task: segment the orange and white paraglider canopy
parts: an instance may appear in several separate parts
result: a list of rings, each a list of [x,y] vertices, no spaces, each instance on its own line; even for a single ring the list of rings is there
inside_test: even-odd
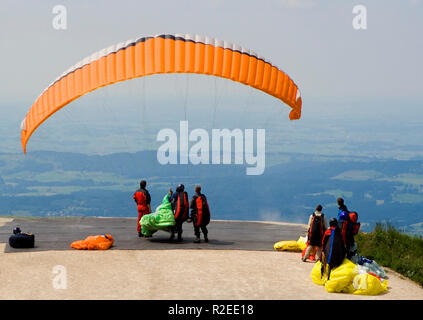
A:
[[[151,37],[145,37],[120,43],[101,50],[87,57],[70,68],[50,84],[35,101],[21,124],[21,140],[24,153],[28,140],[37,127],[53,114],[80,96],[104,86],[134,78],[161,73],[190,73],[205,74],[230,79],[244,84],[265,92],[279,99],[292,108],[289,116],[292,121],[300,118],[302,102],[298,87],[288,75],[268,60],[248,49],[223,41],[208,37],[196,35],[177,35],[164,34]]]

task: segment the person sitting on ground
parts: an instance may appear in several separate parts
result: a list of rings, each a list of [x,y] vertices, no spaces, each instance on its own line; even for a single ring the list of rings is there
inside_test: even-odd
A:
[[[182,232],[183,234],[182,224],[188,219],[189,211],[188,193],[184,191],[184,184],[179,184],[177,188],[175,193],[172,193],[172,189],[169,190],[169,194],[171,194],[170,201],[172,205],[172,209],[174,213],[175,222],[175,226],[171,229],[171,233],[170,240],[174,239],[176,232],[178,235],[177,241],[182,241]]]
[[[144,179],[140,183],[140,189],[139,189],[134,193],[133,198],[137,205],[138,214],[137,227],[138,237],[143,237],[144,236],[141,231],[141,224],[139,223],[144,215],[151,213],[151,207],[150,205],[151,201],[151,197],[147,189],[146,190],[147,183]]]
[[[307,247],[303,258],[301,260],[305,262],[310,255],[311,252],[315,252],[316,261],[321,260],[322,244],[323,235],[328,227],[325,215],[322,212],[322,205],[317,205],[314,213],[310,215],[308,225],[308,232]]]
[[[338,226],[338,222],[336,218],[332,218],[329,222],[329,229],[325,233],[323,237],[322,244],[323,251],[322,268],[326,268],[326,263],[328,266],[328,281],[330,278],[330,271],[338,266],[342,264],[343,261],[346,256],[346,249],[342,237],[341,232]],[[322,270],[323,275],[323,269]]]
[[[196,184],[195,189],[195,194],[192,198],[190,204],[191,211],[191,215],[190,220],[192,220],[194,228],[195,237],[194,243],[201,243],[200,236],[200,228],[204,237],[204,241],[208,243],[208,231],[207,226],[210,221],[210,216],[211,216],[209,207],[206,196],[201,193],[201,186]]]

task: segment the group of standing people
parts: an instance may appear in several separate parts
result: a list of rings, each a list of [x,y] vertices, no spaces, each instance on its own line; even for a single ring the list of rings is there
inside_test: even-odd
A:
[[[350,258],[356,253],[356,246],[354,236],[358,231],[360,225],[357,221],[357,212],[350,212],[344,202],[343,198],[337,198],[338,212],[337,218],[331,218],[328,225],[326,217],[322,211],[323,209],[321,205],[318,205],[314,213],[310,215],[308,226],[308,234],[307,243],[308,245],[302,260],[306,261],[310,255],[314,250],[316,261],[319,260],[328,264],[331,269],[341,264],[345,257]]]
[[[208,242],[208,231],[207,226],[210,221],[210,211],[206,196],[201,191],[201,185],[195,185],[195,193],[190,202],[187,193],[183,184],[179,184],[174,193],[170,187],[168,197],[171,204],[175,220],[175,224],[171,229],[171,233],[170,240],[174,240],[177,234],[177,241],[182,241],[183,225],[184,222],[193,223],[195,238],[194,243],[201,243],[200,234],[200,229],[203,234],[205,242]],[[140,188],[135,192],[133,197],[137,205],[138,212],[137,229],[139,237],[144,237],[141,231],[141,226],[139,222],[144,215],[151,213],[151,196],[146,188],[147,183],[144,179],[140,183]],[[191,208],[191,214],[188,213]]]

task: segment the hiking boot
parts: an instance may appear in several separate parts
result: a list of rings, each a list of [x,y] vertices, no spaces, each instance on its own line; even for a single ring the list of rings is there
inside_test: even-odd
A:
[[[200,243],[201,241],[200,237],[197,236],[194,241],[194,243]]]
[[[144,237],[144,235],[140,232],[138,232],[138,236],[140,237]]]

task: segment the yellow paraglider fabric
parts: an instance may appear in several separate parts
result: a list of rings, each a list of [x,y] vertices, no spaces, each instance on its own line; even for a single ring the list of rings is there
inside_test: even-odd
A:
[[[274,250],[279,251],[286,251],[301,252],[307,247],[306,238],[307,237],[301,237],[301,235],[297,241],[292,240],[284,241],[280,241],[274,244]]]
[[[319,262],[316,262],[312,270],[311,274],[311,278],[313,282],[313,283],[324,286],[327,280],[327,267],[324,271],[323,276],[321,271],[322,265],[321,261],[317,261]]]
[[[370,273],[358,274],[358,267],[354,263],[347,259],[344,259],[343,263],[339,266],[331,270],[329,280],[327,280],[328,267],[326,266],[324,274],[321,274],[321,269],[322,265],[320,261],[317,262],[312,269],[311,276],[313,283],[324,286],[327,292],[334,293],[346,293],[360,295],[377,295],[388,290],[388,281]]]
[[[388,281],[384,279],[380,279],[380,278],[372,274],[366,273],[367,274],[362,274],[355,276],[353,282],[353,286],[355,290],[352,294],[359,295],[378,295],[383,292],[387,291]]]
[[[307,238],[305,237],[301,237],[301,235],[297,241],[298,246],[301,251],[304,251],[302,250],[306,249],[307,245]]]
[[[325,284],[325,288],[327,292],[345,292],[345,290],[349,290],[352,288],[348,287],[352,284],[354,278],[358,273],[358,268],[354,263],[349,260],[345,258],[341,265],[331,270],[329,280],[327,280]]]
[[[297,241],[291,240],[289,241],[280,241],[274,244],[274,250],[279,251],[291,251],[298,252],[302,251],[299,246]]]

